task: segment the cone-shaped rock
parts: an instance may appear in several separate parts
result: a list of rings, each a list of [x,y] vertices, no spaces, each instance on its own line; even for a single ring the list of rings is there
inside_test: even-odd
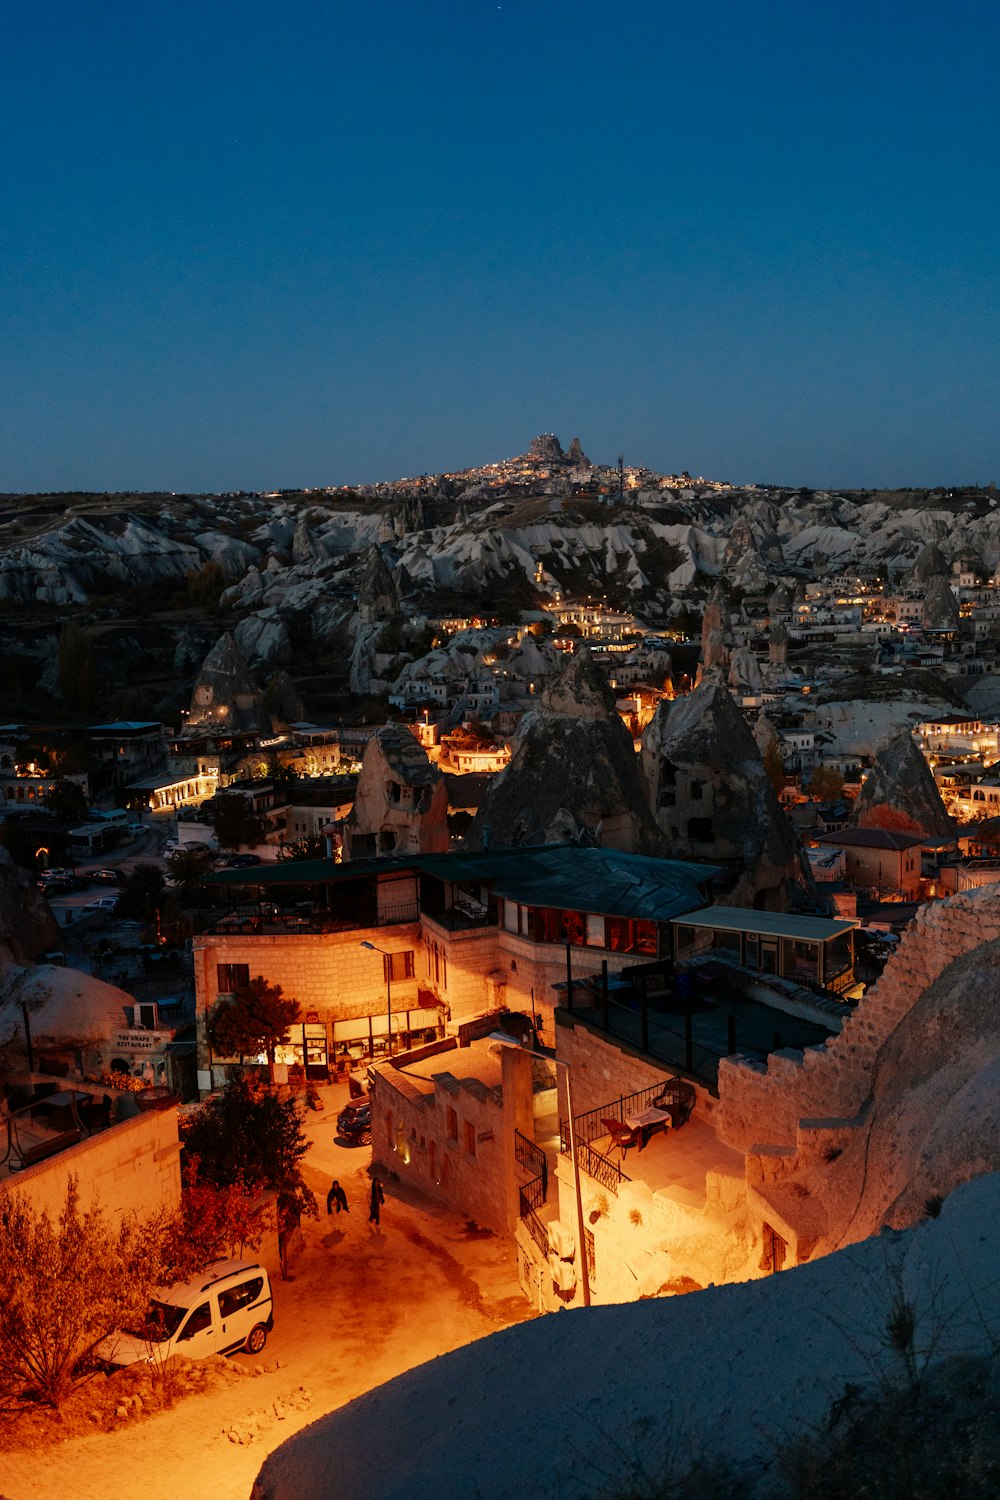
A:
[[[701,658],[699,666],[699,679],[706,675],[724,675],[728,671],[732,634],[731,623],[723,589],[717,583],[709,594],[703,614]]]
[[[920,834],[933,839],[954,839],[956,826],[948,815],[931,771],[922,753],[908,730],[901,730],[880,748],[854,805],[854,820],[859,826],[887,828],[898,832]]]
[[[940,576],[934,576],[928,582],[921,615],[922,626],[926,629],[936,630],[957,631],[960,627],[960,611],[957,599],[949,585],[947,578]]]
[[[570,840],[644,854],[662,853],[662,842],[644,799],[631,738],[616,711],[614,697],[586,648],[580,648],[566,663],[537,708],[522,721],[510,765],[492,781],[467,837],[471,847],[482,847],[486,829],[491,846],[527,845]]]
[[[725,897],[727,903],[781,911],[797,905],[812,892],[812,879],[797,833],[777,802],[755,740],[725,686],[711,680],[671,703],[662,700],[643,737],[640,765],[651,809],[674,857],[691,858],[724,866],[732,883]]]
[[[193,690],[186,728],[269,732],[270,718],[264,706],[260,689],[252,676],[245,656],[231,633],[226,632],[213,647],[204,660]]]
[[[949,572],[949,564],[937,546],[933,543],[926,543],[917,554],[911,573],[911,580],[915,583],[926,583],[936,576],[946,577]]]
[[[371,624],[390,620],[399,613],[399,599],[392,577],[379,548],[373,545],[369,549],[359,588],[358,603],[358,616],[361,624]]]

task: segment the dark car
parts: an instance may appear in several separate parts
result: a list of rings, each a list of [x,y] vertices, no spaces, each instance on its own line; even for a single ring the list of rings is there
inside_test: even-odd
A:
[[[225,861],[225,868],[236,869],[251,868],[259,865],[263,863],[261,856],[251,853],[236,854]]]
[[[368,1096],[351,1101],[338,1115],[337,1124],[339,1135],[364,1145],[371,1141],[371,1108]]]

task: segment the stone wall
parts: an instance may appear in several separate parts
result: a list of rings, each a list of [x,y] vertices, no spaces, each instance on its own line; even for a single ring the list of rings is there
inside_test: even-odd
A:
[[[96,1200],[113,1219],[131,1212],[147,1218],[161,1209],[171,1212],[179,1208],[181,1188],[177,1109],[145,1112],[90,1137],[54,1157],[0,1181],[0,1192],[16,1191],[24,1195],[36,1210],[46,1210],[54,1221],[64,1204],[70,1174],[78,1177],[82,1207],[87,1208]]]
[[[675,1070],[653,1063],[624,1043],[588,1027],[570,1012],[560,1009],[556,1015],[556,1044],[559,1061],[568,1063],[571,1067],[574,1116],[579,1116],[643,1089],[660,1084],[675,1076]],[[712,1114],[715,1102],[704,1087],[696,1085],[698,1095],[697,1111],[706,1118]],[[565,1075],[561,1069],[559,1073],[559,1118],[566,1118]]]
[[[386,1012],[386,985],[381,955],[360,947],[364,939],[389,952],[414,951],[414,978],[392,982],[393,1014],[418,1006],[417,993],[423,967],[419,924],[413,923],[369,930],[361,929],[329,934],[223,935],[205,933],[195,937],[193,947],[197,1013],[199,1020],[199,1068],[209,1066],[202,1020],[219,995],[217,965],[248,964],[251,978],[261,974],[268,982],[280,985],[286,997],[297,999],[303,1013],[314,1010],[325,1023]]]
[[[720,1060],[717,1132],[726,1143],[746,1152],[767,1144],[795,1148],[800,1120],[849,1120],[858,1114],[870,1092],[878,1050],[919,996],[956,957],[1000,936],[1000,895],[992,886],[922,906],[881,976],[849,1016],[840,1035],[802,1053],[787,1051],[773,1054],[765,1066],[737,1056]]]
[[[503,1097],[501,1089],[488,1088],[474,1078],[457,1079],[447,1072],[448,1053],[441,1056],[441,1072],[430,1093],[389,1062],[374,1066],[372,1089],[372,1160],[399,1178],[480,1223],[504,1234],[510,1229],[505,1187]]]

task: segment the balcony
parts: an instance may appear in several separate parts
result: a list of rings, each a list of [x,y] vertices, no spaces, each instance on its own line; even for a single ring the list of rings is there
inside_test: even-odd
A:
[[[280,935],[299,936],[325,934],[415,923],[420,919],[419,903],[413,901],[383,906],[376,910],[339,912],[310,909],[306,905],[283,909],[267,903],[240,905],[209,915],[200,929],[202,933],[219,936],[267,936]]]

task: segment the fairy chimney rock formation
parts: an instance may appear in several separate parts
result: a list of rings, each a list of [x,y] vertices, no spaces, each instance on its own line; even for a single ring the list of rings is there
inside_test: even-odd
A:
[[[213,647],[204,660],[193,689],[186,730],[270,731],[270,718],[264,706],[261,691],[251,673],[245,656],[231,633],[227,631]]]
[[[927,583],[934,577],[947,577],[950,571],[948,563],[936,544],[926,543],[917,554],[910,576],[913,583]]]
[[[933,840],[955,839],[955,826],[947,812],[932,773],[922,753],[908,730],[903,729],[881,746],[854,804],[853,819],[858,826],[887,828],[898,832],[918,834]]]
[[[779,805],[767,775],[758,746],[725,685],[709,680],[674,702],[661,702],[643,737],[640,765],[651,810],[674,858],[691,858],[724,866],[728,873],[727,904],[782,911],[798,904],[813,891],[812,879],[797,833]]]
[[[945,577],[936,575],[928,583],[922,609],[921,621],[924,629],[952,631],[957,631],[960,627],[960,610],[958,601]]]
[[[711,677],[724,677],[729,667],[732,636],[731,624],[724,593],[720,585],[716,584],[708,596],[703,615],[701,657],[699,665],[699,679]]]
[[[389,723],[379,728],[366,746],[354,804],[345,824],[345,858],[354,858],[446,852],[449,841],[447,822],[448,793],[441,771],[430,760],[412,732],[403,725]]]
[[[366,625],[384,622],[393,619],[400,611],[399,597],[390,572],[378,546],[373,545],[369,549],[360,583],[357,609],[360,623]]]
[[[490,782],[468,836],[469,847],[482,847],[486,837],[492,846],[509,846],[571,841],[645,854],[662,853],[662,841],[645,802],[631,738],[617,712],[614,697],[585,647],[568,658],[536,710],[523,719],[508,767]]]

